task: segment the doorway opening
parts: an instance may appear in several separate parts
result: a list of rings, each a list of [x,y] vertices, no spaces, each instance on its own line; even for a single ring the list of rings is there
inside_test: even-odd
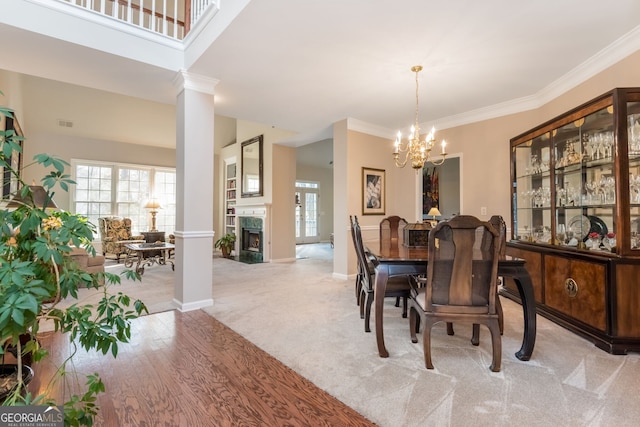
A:
[[[302,181],[296,181],[295,205],[296,231],[296,244],[320,243],[320,234],[318,225],[319,205],[319,193],[320,187],[318,182]]]
[[[458,156],[452,156],[447,158],[443,164],[437,166],[429,162],[425,164],[422,170],[422,190],[421,194],[422,216],[423,220],[432,219],[428,215],[429,210],[433,207],[437,207],[442,215],[437,219],[449,219],[454,216],[459,215],[462,209],[461,186],[461,158]]]

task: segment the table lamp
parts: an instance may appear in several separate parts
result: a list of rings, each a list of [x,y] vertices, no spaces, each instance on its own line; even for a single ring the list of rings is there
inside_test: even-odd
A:
[[[152,216],[152,220],[151,231],[153,232],[158,231],[156,228],[156,215],[158,211],[158,209],[161,209],[161,206],[158,200],[154,198],[152,198],[145,204],[144,208],[149,209]]]
[[[57,209],[58,207],[52,198],[50,198],[48,193],[43,186],[35,185],[29,185],[30,193],[23,197],[22,194],[22,190],[19,190],[7,205],[7,208],[16,208],[22,205],[26,205],[36,207],[41,209],[46,208]]]
[[[435,217],[437,216],[441,216],[441,214],[437,207],[432,207],[429,211],[427,215],[432,217],[432,219],[430,222],[433,228],[434,227],[436,226],[438,222]]]

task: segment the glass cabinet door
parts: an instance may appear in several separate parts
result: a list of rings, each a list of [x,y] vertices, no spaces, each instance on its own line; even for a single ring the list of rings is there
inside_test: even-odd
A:
[[[555,220],[556,244],[596,251],[615,251],[615,198],[616,190],[614,170],[614,136],[612,108],[606,107],[553,131],[555,155]]]
[[[547,243],[552,239],[551,232],[551,194],[550,165],[551,141],[549,132],[540,136],[527,141],[514,147],[514,175],[516,179],[514,197],[514,237],[518,240],[541,243]]]
[[[640,102],[629,102],[627,105],[627,124],[629,175],[630,219],[630,246],[631,250],[640,251]]]
[[[511,139],[512,240],[537,245],[553,245],[554,250],[589,252],[588,258],[640,258],[640,88],[618,88]]]

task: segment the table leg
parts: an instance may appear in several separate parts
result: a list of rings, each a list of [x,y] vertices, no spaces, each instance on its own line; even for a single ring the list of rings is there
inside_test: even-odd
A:
[[[388,266],[381,264],[376,269],[375,289],[374,293],[375,315],[375,320],[376,338],[379,356],[385,358],[389,356],[389,354],[384,344],[383,321],[383,313],[384,299],[389,273]]]
[[[170,249],[166,249],[162,251],[162,257],[159,263],[160,264],[164,265],[169,264],[171,264],[172,270],[175,271],[175,266],[174,261],[170,259]]]
[[[141,264],[144,260],[144,256],[142,251],[137,251],[137,257],[138,257],[135,271],[139,274],[142,275],[144,274],[144,266],[141,267]]]
[[[519,351],[514,354],[519,360],[526,361],[530,360],[535,345],[536,335],[536,311],[535,298],[533,290],[533,286],[529,275],[524,266],[519,266],[510,268],[502,275],[510,277],[514,280],[519,292],[523,308],[524,326],[524,333],[522,345]]]

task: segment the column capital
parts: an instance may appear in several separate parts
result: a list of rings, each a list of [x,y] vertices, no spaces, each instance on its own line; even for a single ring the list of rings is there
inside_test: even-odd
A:
[[[184,89],[188,89],[212,95],[215,95],[215,87],[220,80],[192,73],[191,73],[181,68],[176,75],[173,81],[174,86],[176,89],[176,93],[181,93]]]

